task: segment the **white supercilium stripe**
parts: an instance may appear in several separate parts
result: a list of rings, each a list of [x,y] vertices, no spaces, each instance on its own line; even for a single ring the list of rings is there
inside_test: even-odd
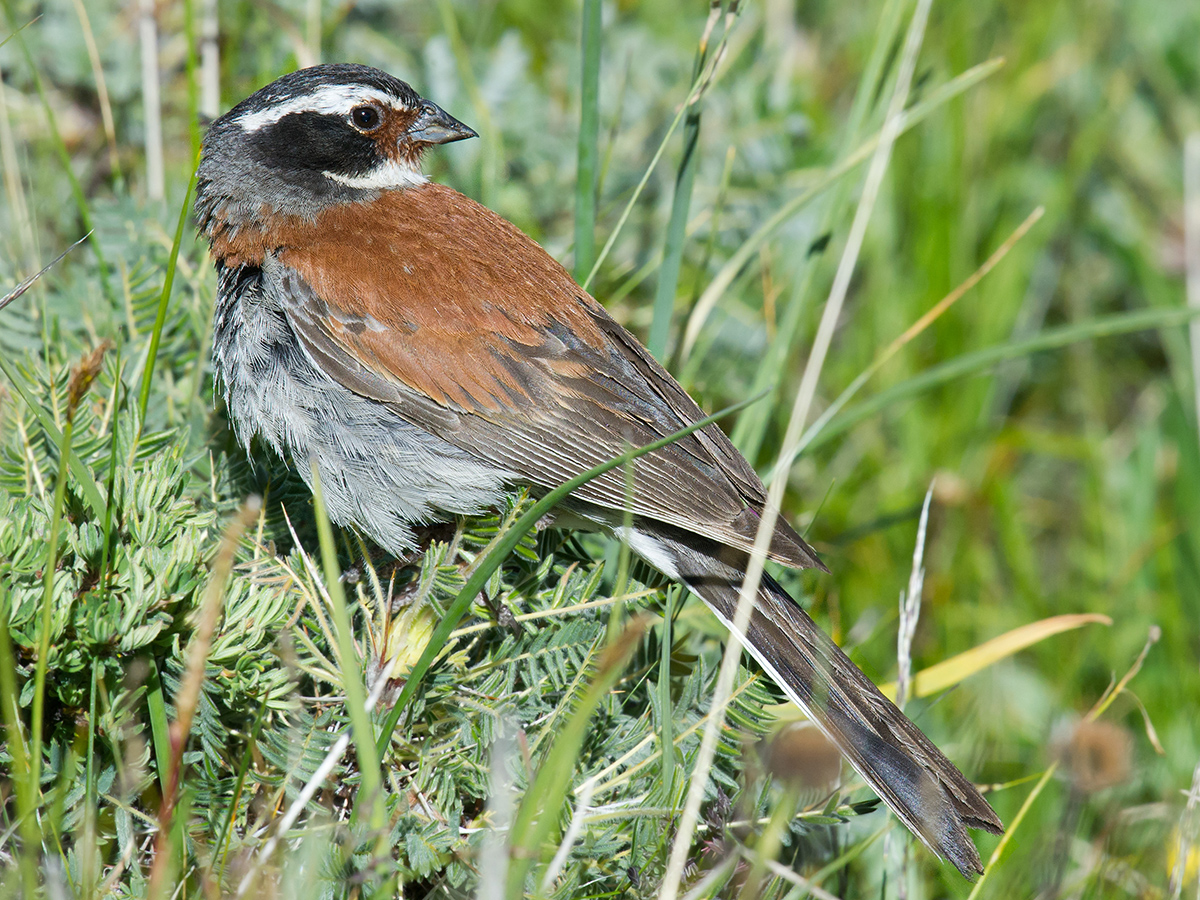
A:
[[[385,92],[360,85],[325,85],[314,91],[269,108],[244,114],[237,121],[244,132],[251,133],[278,122],[287,115],[306,112],[335,115],[348,115],[354,107],[367,103],[374,103],[387,107],[395,105],[396,99]]]

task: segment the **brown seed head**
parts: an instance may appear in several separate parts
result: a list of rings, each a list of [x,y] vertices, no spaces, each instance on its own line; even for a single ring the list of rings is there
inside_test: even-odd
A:
[[[68,385],[67,418],[72,418],[82,399],[102,369],[104,355],[112,345],[112,341],[108,337],[95,348],[83,357],[78,365],[72,370]]]
[[[767,740],[759,749],[766,769],[775,777],[784,781],[794,781],[806,788],[826,790],[833,786],[839,778],[842,758],[840,751],[819,729],[810,723],[802,722],[789,725]]]
[[[1128,779],[1132,765],[1132,737],[1126,728],[1110,722],[1085,721],[1078,723],[1066,740],[1059,745],[1058,757],[1074,786],[1087,794],[1123,783]]]

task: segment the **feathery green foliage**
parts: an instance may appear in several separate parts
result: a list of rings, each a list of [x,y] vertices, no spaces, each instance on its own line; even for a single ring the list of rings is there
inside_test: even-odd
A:
[[[208,359],[214,279],[205,249],[180,222],[194,161],[207,2],[157,3],[168,184],[166,204],[144,200],[137,20],[122,3],[44,4],[6,0],[0,59],[0,288],[18,283],[91,228],[89,240],[0,313],[0,897],[170,894],[447,897],[508,896],[657,896],[714,686],[724,631],[694,599],[665,600],[663,580],[636,564],[627,584],[604,540],[541,528],[520,536],[421,677],[405,680],[471,576],[532,502],[519,495],[488,516],[430,529],[412,559],[393,561],[345,530],[334,535],[351,633],[339,642],[309,490],[284,461],[236,446],[214,393]],[[1114,626],[1056,635],[908,712],[990,795],[1012,834],[978,894],[1110,897],[1167,893],[1195,837],[1182,798],[1200,754],[1192,710],[1200,703],[1200,457],[1182,275],[1180,144],[1195,122],[1200,14],[1185,3],[1010,5],[946,0],[934,5],[905,121],[817,396],[826,407],[931,307],[965,280],[1038,205],[1046,215],[975,288],[905,341],[844,408],[806,435],[783,512],[815,542],[833,575],[780,575],[874,678],[891,680],[896,666],[894,597],[908,582],[919,502],[936,474],[916,666],[931,665],[1056,612],[1105,612]],[[313,55],[376,64],[406,79],[484,135],[429,156],[429,174],[491,204],[563,259],[592,224],[601,254],[577,246],[574,265],[617,319],[647,338],[706,409],[723,409],[769,388],[771,399],[724,422],[761,472],[770,471],[882,117],[910,4],[724,3],[702,53],[708,5],[588,3],[320,4],[286,1],[265,12],[252,4],[218,4],[222,109]],[[703,896],[801,897],[801,877],[841,897],[919,896],[967,896],[972,887],[910,845],[860,785],[805,787],[782,777],[781,697],[752,665],[740,671],[683,883]],[[169,864],[154,871],[176,709],[200,606],[224,532],[248,494],[264,496],[262,515],[239,545],[183,758]],[[116,343],[67,429],[69,372],[106,337]],[[1103,715],[1118,736],[1079,721],[1142,650],[1151,625],[1162,635]],[[39,662],[46,672],[38,784],[28,777]],[[640,612],[649,615],[623,666],[600,662]],[[364,777],[352,717],[375,733],[380,769]],[[344,675],[357,667],[373,704],[347,709]],[[532,847],[508,877],[510,828]],[[116,126],[116,170],[100,125],[107,102]],[[101,93],[86,47],[92,31],[107,85]],[[381,783],[374,820],[359,785]]]

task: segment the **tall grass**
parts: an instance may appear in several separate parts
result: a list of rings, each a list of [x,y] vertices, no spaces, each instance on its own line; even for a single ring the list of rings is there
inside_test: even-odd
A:
[[[1200,442],[1184,275],[1195,263],[1182,138],[1192,127],[1200,11],[1139,0],[1112,6],[937,3],[898,0],[795,9],[776,0],[681,9],[675,4],[436,3],[430,7],[220,6],[220,48],[211,41],[218,5],[195,0],[154,6],[159,63],[141,75],[136,15],[109,1],[40,10],[8,0],[1,49],[0,286],[19,284],[84,232],[88,243],[0,307],[0,894],[34,896],[309,894],[435,896],[1180,896],[1196,889],[1195,802],[1185,797],[1200,751],[1191,711],[1200,701]],[[785,774],[787,727],[796,717],[702,607],[596,538],[535,529],[546,509],[518,495],[494,515],[430,532],[421,552],[398,564],[331,527],[301,481],[265,453],[249,466],[213,404],[207,359],[214,276],[186,220],[201,112],[225,107],[305,59],[373,62],[406,79],[484,135],[431,157],[430,173],[481,198],[574,265],[579,278],[713,411],[743,404],[720,419],[772,486],[775,506],[816,544],[833,575],[777,573],[876,680],[907,683],[907,711],[989,794],[1010,832],[979,839],[988,874],[973,887],[916,848],[892,866],[878,837],[901,834],[853,779],[829,789]],[[142,97],[161,96],[164,207],[147,164]],[[894,600],[924,570],[915,632]]]

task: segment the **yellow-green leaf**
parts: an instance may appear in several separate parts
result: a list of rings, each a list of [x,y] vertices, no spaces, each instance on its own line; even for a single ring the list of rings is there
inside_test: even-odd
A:
[[[911,695],[918,697],[929,696],[952,687],[968,677],[1017,652],[1056,634],[1077,628],[1086,624],[1097,623],[1111,626],[1112,621],[1107,615],[1088,613],[1055,616],[1022,626],[990,640],[976,647],[920,671],[914,677]],[[880,691],[893,700],[896,693],[895,682],[880,686]]]
[[[1015,653],[1054,635],[1092,623],[1111,625],[1113,620],[1102,614],[1086,613],[1055,616],[1019,627],[969,650],[920,671],[914,677],[910,696],[926,697],[952,687],[966,678]],[[780,720],[792,720],[802,717],[802,713],[791,702],[768,708]],[[895,699],[896,683],[880,685],[881,692],[890,699]]]

